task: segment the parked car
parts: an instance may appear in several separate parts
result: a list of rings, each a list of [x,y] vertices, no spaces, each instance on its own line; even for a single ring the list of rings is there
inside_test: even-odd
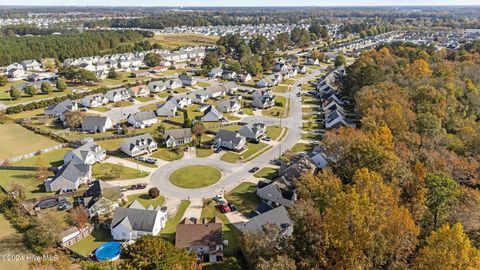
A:
[[[214,152],[215,153],[217,153],[221,152],[221,148],[219,147],[215,149]]]
[[[236,205],[232,203],[228,203],[228,206],[232,212],[236,211],[237,209]]]
[[[135,190],[141,189],[145,189],[146,187],[146,185],[144,184],[135,184],[137,185],[132,185],[130,189]]]
[[[141,156],[135,158],[138,160],[144,162],[145,161],[145,157]]]
[[[228,205],[228,204],[225,203],[220,205],[220,209],[222,213],[227,213],[231,212],[231,210]]]
[[[302,94],[299,92],[295,95],[298,97],[301,97]]]
[[[219,204],[223,204],[225,201],[225,200],[221,194],[218,194],[214,196],[213,199],[215,201]]]
[[[155,164],[157,160],[157,159],[150,157],[146,157],[148,158],[145,158],[144,162],[151,164]]]
[[[254,167],[248,171],[250,172],[248,173],[254,173],[260,169],[258,167]]]

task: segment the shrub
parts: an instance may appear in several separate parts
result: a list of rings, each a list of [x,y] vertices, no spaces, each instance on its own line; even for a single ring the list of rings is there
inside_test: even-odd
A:
[[[150,188],[148,192],[149,196],[153,199],[158,197],[159,195],[159,191],[157,187],[153,187],[151,188]]]

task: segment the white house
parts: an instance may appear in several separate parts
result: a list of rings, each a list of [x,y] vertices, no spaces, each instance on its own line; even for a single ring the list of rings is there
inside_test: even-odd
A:
[[[72,161],[78,164],[85,164],[92,165],[98,162],[102,162],[106,157],[106,150],[97,144],[93,142],[93,139],[87,137],[84,144],[76,149],[69,152],[65,154],[64,158],[64,162],[68,162]]]
[[[158,145],[149,133],[148,133],[128,138],[123,141],[120,148],[123,152],[131,157],[135,157],[141,155],[150,153],[158,149]]]
[[[131,96],[129,92],[126,88],[116,88],[118,89],[113,89],[106,92],[106,98],[111,102],[116,102],[129,99]]]
[[[93,108],[99,107],[104,105],[108,103],[110,101],[102,94],[97,94],[93,95],[87,96],[82,99],[82,104],[84,107]]]
[[[113,128],[113,123],[111,119],[109,117],[105,116],[95,116],[91,115],[93,116],[85,116],[82,121],[82,129],[83,131],[92,132],[104,132],[109,129]]]
[[[167,148],[174,147],[192,142],[192,133],[190,128],[185,128],[181,129],[174,129],[166,130],[164,136],[164,141]]]
[[[229,131],[224,129],[220,129],[217,133],[214,140],[214,146],[217,148],[221,147],[236,151],[240,151],[246,148],[246,138],[238,133],[233,131]]]
[[[147,111],[139,112],[132,114],[130,114],[127,118],[128,123],[135,127],[136,128],[143,128],[151,126],[159,122],[154,111],[150,110]]]

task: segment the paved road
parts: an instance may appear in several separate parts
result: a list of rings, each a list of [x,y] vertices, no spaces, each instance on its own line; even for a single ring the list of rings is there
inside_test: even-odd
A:
[[[248,172],[252,167],[263,167],[267,165],[281,153],[291,148],[301,140],[302,107],[301,100],[296,95],[300,90],[300,86],[319,75],[320,71],[314,70],[312,74],[309,74],[295,82],[290,93],[277,95],[291,96],[290,113],[289,117],[282,119],[282,126],[288,127],[289,131],[287,135],[280,144],[267,151],[248,163],[243,163],[231,164],[217,159],[205,158],[197,158],[175,161],[161,167],[150,176],[151,185],[158,187],[163,196],[179,199],[196,199],[209,198],[222,191],[228,192],[239,184],[247,179],[252,174]],[[186,166],[200,164],[214,166],[222,170],[224,175],[220,181],[211,186],[199,189],[183,189],[172,185],[169,181],[169,175],[176,169]],[[279,118],[272,118],[264,116],[252,116],[241,119],[247,123],[261,121],[267,124],[280,124]]]

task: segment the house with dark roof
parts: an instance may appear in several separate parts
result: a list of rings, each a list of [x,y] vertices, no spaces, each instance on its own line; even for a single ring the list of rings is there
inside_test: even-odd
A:
[[[193,136],[192,138],[192,133],[190,128],[185,128],[181,129],[173,129],[167,130],[165,131],[163,139],[167,148],[180,146],[192,142]]]
[[[280,206],[262,213],[255,216],[248,221],[242,224],[239,228],[243,233],[260,234],[264,234],[264,226],[268,224],[272,224],[277,226],[280,231],[279,236],[286,236],[290,235],[293,231],[293,222],[284,206]]]
[[[128,208],[116,207],[110,227],[111,233],[114,240],[134,240],[143,235],[158,235],[160,231],[164,228],[167,220],[167,211],[166,207],[157,207],[157,209],[151,209],[154,207],[147,209],[141,205],[138,201],[134,201]]]
[[[134,137],[126,138],[121,145],[120,150],[131,157],[135,157],[141,155],[150,153],[158,149],[158,145],[149,133],[144,134],[140,135]]]
[[[83,204],[88,213],[90,217],[99,216],[112,216],[116,208],[119,207],[119,203],[122,199],[123,195],[119,186],[115,186],[101,180],[95,180],[83,194]]]
[[[68,190],[66,189],[75,190],[82,184],[85,184],[92,179],[92,175],[91,166],[87,164],[77,164],[71,161],[64,164],[58,171],[55,176],[47,178],[44,183],[44,185],[46,192],[55,192],[61,190]]]
[[[176,227],[175,246],[178,248],[187,250],[198,255],[198,260],[204,262],[214,262],[221,261],[223,257],[223,232],[222,228],[223,224],[217,217],[209,221],[205,220],[201,220],[197,223],[185,218]]]
[[[57,117],[63,122],[65,119],[65,113],[66,113],[78,110],[78,105],[76,102],[69,99],[67,99],[59,103],[51,105],[46,108],[45,107],[44,113],[45,115],[53,117]]]
[[[234,82],[231,81],[227,82],[226,82],[220,85],[224,89],[227,94],[231,95],[235,93],[238,89],[238,85]]]
[[[280,168],[278,177],[272,181],[260,181],[257,185],[257,195],[264,200],[272,204],[281,205],[288,207],[292,207],[297,199],[297,196],[294,183],[297,180],[304,174],[315,174],[317,169],[316,165],[309,157],[302,157],[300,159]]]
[[[178,78],[181,82],[183,86],[195,86],[197,83],[196,79],[195,79],[191,76],[184,74],[182,74],[178,76]]]
[[[217,148],[221,147],[236,151],[241,151],[245,149],[246,149],[247,145],[246,144],[246,137],[243,136],[237,132],[223,129],[220,129],[217,133],[214,140],[214,146]]]
[[[215,106],[211,105],[209,107],[205,109],[204,114],[200,119],[203,122],[213,122],[220,121],[224,119],[223,114],[216,109]]]
[[[157,116],[153,110],[149,110],[147,111],[139,112],[132,114],[130,114],[127,118],[128,123],[132,125],[134,127],[143,129],[143,128],[151,126],[157,123],[158,123],[158,121]]]
[[[84,116],[82,122],[82,130],[88,132],[104,132],[109,129],[113,128],[113,123],[111,119],[109,117],[105,116],[98,116],[90,115],[88,116]]]

